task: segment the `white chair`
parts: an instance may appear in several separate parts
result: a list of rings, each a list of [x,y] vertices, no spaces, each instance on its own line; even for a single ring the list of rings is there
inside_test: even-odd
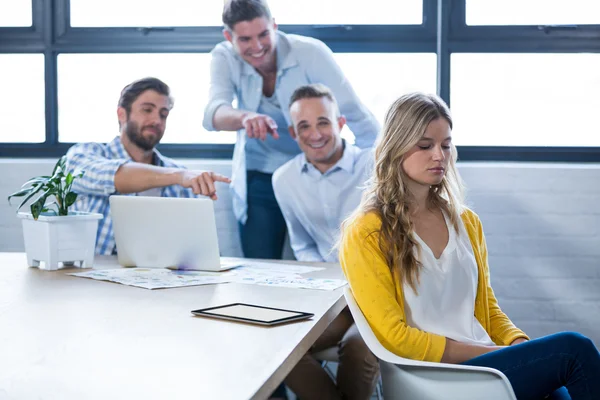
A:
[[[383,396],[385,400],[410,400],[414,399],[425,400],[517,400],[507,377],[501,372],[491,368],[418,361],[402,358],[387,350],[376,337],[355,300],[350,288],[346,287],[344,293],[349,308],[360,333],[369,348],[380,361],[380,368],[383,385]]]

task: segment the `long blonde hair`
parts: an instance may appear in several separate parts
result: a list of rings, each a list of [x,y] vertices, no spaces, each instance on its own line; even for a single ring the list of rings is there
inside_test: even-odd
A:
[[[409,205],[411,201],[411,194],[408,189],[406,176],[401,165],[406,154],[417,145],[431,122],[440,118],[445,119],[452,129],[452,121],[448,107],[438,96],[420,93],[409,93],[396,100],[387,111],[381,136],[375,150],[375,165],[373,173],[364,192],[359,206],[350,217],[346,219],[342,225],[342,241],[346,227],[362,216],[372,212],[376,213],[382,222],[379,232],[379,246],[390,269],[399,273],[400,279],[408,284],[416,292],[421,266],[415,256],[414,249],[420,252],[420,247],[415,239],[413,222],[410,217]],[[450,219],[454,229],[458,231],[458,224],[464,200],[462,181],[456,168],[457,153],[455,146],[451,144],[451,156],[442,182],[430,188],[428,199],[428,207],[441,209]]]

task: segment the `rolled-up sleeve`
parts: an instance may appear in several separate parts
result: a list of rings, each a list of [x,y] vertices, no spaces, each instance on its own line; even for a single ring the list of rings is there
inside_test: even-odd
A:
[[[224,105],[231,105],[235,95],[233,82],[231,76],[231,66],[227,58],[227,49],[219,44],[211,53],[210,78],[209,96],[207,104],[204,111],[203,126],[207,131],[216,131],[213,121],[214,115],[218,108]]]
[[[334,94],[339,105],[340,111],[347,119],[347,123],[355,136],[355,143],[358,148],[368,148],[373,146],[380,129],[380,125],[376,118],[370,111],[361,101],[355,92],[350,83],[335,60],[332,51],[322,42],[315,40],[314,45],[312,60],[308,65],[308,71],[311,82],[322,83],[331,89]]]
[[[122,165],[131,161],[130,159],[109,159],[105,154],[105,150],[101,144],[93,143],[83,143],[72,146],[67,153],[67,168],[68,172],[74,173],[84,172],[83,177],[74,180],[72,188],[76,193],[83,195],[109,196],[116,193],[115,182],[115,176],[117,171]]]

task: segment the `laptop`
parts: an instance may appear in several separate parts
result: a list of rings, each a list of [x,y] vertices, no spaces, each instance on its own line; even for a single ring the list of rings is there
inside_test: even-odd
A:
[[[213,200],[198,198],[178,198],[112,195],[109,199],[118,259],[119,264],[126,267],[165,268],[188,270],[219,271],[227,270],[240,265],[235,263],[221,263],[217,235],[213,204]]]

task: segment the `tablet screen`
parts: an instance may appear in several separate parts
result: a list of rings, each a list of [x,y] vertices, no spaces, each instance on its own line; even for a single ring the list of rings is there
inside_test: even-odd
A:
[[[218,307],[213,307],[206,309],[193,311],[191,312],[197,315],[202,315],[244,320],[253,321],[261,323],[272,323],[278,321],[294,319],[301,317],[309,318],[313,315],[311,314],[289,310],[276,309],[248,304],[235,303]]]

